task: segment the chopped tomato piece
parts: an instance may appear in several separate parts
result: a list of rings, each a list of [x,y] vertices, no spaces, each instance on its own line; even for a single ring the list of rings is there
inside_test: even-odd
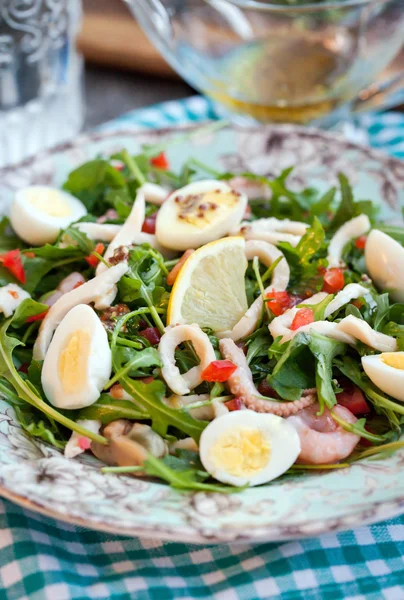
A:
[[[217,360],[211,362],[202,372],[201,377],[203,381],[214,382],[223,382],[227,381],[237,368],[235,364],[229,360]]]
[[[342,269],[338,268],[332,268],[328,269],[324,275],[324,282],[322,290],[323,291],[329,294],[337,292],[343,289],[344,285],[344,275]]]
[[[365,248],[367,237],[366,235],[361,235],[363,236],[358,237],[355,242],[355,245],[357,249],[362,250]]]
[[[225,402],[225,405],[229,411],[232,411],[239,410],[242,408],[243,404],[240,398],[236,397],[229,401]]]
[[[7,270],[19,281],[24,284],[26,283],[26,273],[25,273],[21,258],[21,253],[19,249],[15,249],[17,250],[12,250],[1,256],[0,257],[0,261]]]
[[[29,323],[43,320],[47,314],[49,309],[39,314],[31,316],[26,319],[26,323]]]
[[[145,218],[142,228],[142,231],[146,233],[153,234],[155,233],[156,229],[156,222],[158,210],[156,212],[149,216]]]
[[[290,327],[291,330],[296,330],[303,326],[307,325],[314,322],[314,314],[311,308],[300,308],[297,312],[294,318]]]
[[[337,394],[337,403],[351,411],[355,415],[359,415],[366,414],[370,412],[370,408],[366,400],[362,391],[356,386],[347,384],[348,385],[341,393]]]
[[[98,257],[93,255],[93,254],[88,255],[90,256],[85,257],[86,262],[90,265],[88,266],[95,268],[99,263],[100,262]],[[97,243],[95,247],[94,251],[101,255],[104,253],[105,247],[103,243]]]
[[[24,252],[25,257],[28,258],[35,258],[35,256],[36,256],[34,252],[31,252],[27,251],[29,252]]]
[[[265,295],[268,301],[267,304],[268,307],[275,316],[279,316],[285,312],[291,305],[291,298],[289,294],[285,291],[275,291],[273,290]]]
[[[153,382],[154,380],[155,379],[151,376],[147,376],[149,377],[144,377],[140,379],[144,384],[149,384]]]
[[[82,436],[83,437],[79,437],[77,441],[79,448],[84,451],[90,449],[91,445],[91,442],[89,438]]]
[[[152,346],[156,345],[159,343],[161,336],[160,331],[155,327],[148,327],[143,330],[140,331],[139,334],[147,339]]]
[[[259,384],[257,389],[259,393],[263,396],[265,396],[274,398],[278,398],[279,397],[277,393],[269,384],[266,379],[263,379]]]
[[[156,156],[152,157],[150,160],[151,165],[160,169],[166,170],[169,169],[169,162],[165,153],[166,152],[162,152]]]
[[[359,299],[356,299],[351,302],[356,308],[360,309],[363,305],[363,301]]]
[[[324,266],[319,266],[317,270],[320,275],[324,276],[327,270]]]
[[[22,363],[18,369],[18,371],[23,373],[28,374],[29,363],[24,363],[23,364]]]

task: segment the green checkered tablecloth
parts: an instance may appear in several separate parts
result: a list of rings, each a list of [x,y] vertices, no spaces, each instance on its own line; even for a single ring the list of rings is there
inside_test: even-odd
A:
[[[404,517],[342,533],[332,533],[317,538],[276,544],[203,546],[128,538],[101,533],[58,522],[18,507],[7,501],[0,500],[0,600],[68,600],[72,599],[155,600],[185,599],[248,600],[279,598],[290,600],[404,600]],[[128,125],[157,126],[215,118],[213,107],[204,98],[194,97],[181,102],[172,102],[128,114],[104,127],[113,128]],[[369,143],[404,159],[404,117],[399,113],[364,115],[357,123],[368,132]]]

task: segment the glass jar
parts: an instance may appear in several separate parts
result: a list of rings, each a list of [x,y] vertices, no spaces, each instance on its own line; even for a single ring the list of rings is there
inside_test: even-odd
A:
[[[16,162],[36,153],[40,150],[65,140],[79,131],[83,122],[82,77],[83,63],[75,48],[75,40],[81,19],[81,0],[0,0],[0,167]]]

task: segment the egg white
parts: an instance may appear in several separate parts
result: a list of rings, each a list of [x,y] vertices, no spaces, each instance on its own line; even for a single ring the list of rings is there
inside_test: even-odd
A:
[[[164,247],[176,250],[185,250],[189,248],[196,248],[227,235],[234,230],[239,227],[247,205],[247,197],[243,194],[236,195],[234,205],[230,206],[220,200],[220,194],[235,194],[234,190],[225,182],[212,180],[205,180],[192,183],[172,193],[163,203],[158,213],[156,223],[156,236],[159,243]],[[213,210],[205,210],[206,218],[197,218],[197,208],[187,216],[178,212],[183,209],[183,200],[188,197],[201,194],[218,192],[214,203],[217,207]],[[203,196],[200,202],[203,203]]]
[[[200,457],[205,470],[211,474],[217,480],[231,485],[240,486],[249,485],[254,486],[266,483],[278,477],[293,465],[300,452],[300,439],[294,427],[284,419],[273,414],[259,413],[249,410],[240,410],[227,413],[214,419],[203,431],[200,440]],[[217,446],[227,435],[251,432],[259,432],[264,440],[269,444],[269,456],[267,462],[253,474],[249,473],[243,474],[233,472],[225,466],[216,452]]]
[[[64,409],[76,409],[83,408],[92,404],[98,399],[103,388],[110,377],[112,366],[112,356],[108,341],[107,333],[93,309],[86,305],[80,304],[69,311],[56,330],[45,357],[41,378],[42,384],[46,397],[53,406]],[[62,363],[62,355],[70,350],[73,336],[86,336],[89,341],[88,347],[78,347],[78,353],[72,357],[71,367],[63,372]]]
[[[32,246],[38,246],[48,243],[54,243],[61,231],[88,213],[85,206],[76,198],[70,194],[58,189],[46,186],[29,186],[17,191],[10,210],[10,218],[12,227],[19,237]]]
[[[361,360],[363,368],[370,380],[381,390],[395,399],[404,402],[404,369],[397,368],[389,365],[383,359],[387,353],[384,354],[363,356]],[[393,354],[398,355],[404,359],[404,352],[396,352]]]
[[[383,291],[389,292],[392,299],[397,302],[404,302],[404,249],[398,242],[388,235],[381,231],[375,229],[371,231],[367,239],[365,249],[365,258],[367,271],[377,287]]]

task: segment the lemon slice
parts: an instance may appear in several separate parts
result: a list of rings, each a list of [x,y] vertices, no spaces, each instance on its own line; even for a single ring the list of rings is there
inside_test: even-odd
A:
[[[238,236],[224,238],[207,244],[198,249],[189,257],[180,271],[172,290],[169,303],[167,316],[168,324],[197,324],[201,327],[207,327],[216,332],[231,329],[240,319],[248,308],[244,278],[248,263],[245,254],[245,243],[244,238]]]

